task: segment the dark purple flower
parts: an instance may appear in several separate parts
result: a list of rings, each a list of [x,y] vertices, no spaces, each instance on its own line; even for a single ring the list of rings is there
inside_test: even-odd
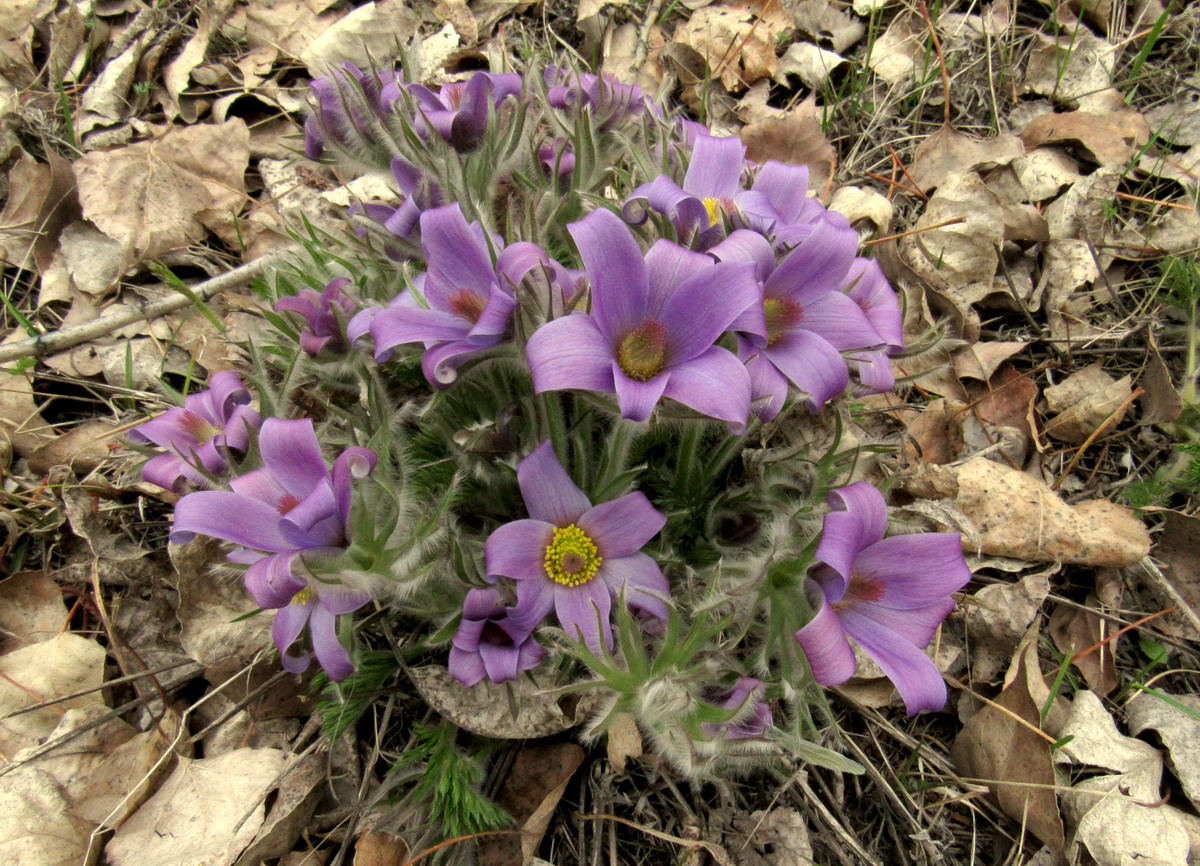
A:
[[[576,159],[567,139],[559,137],[555,138],[553,142],[540,145],[539,150],[539,160],[544,174],[548,179],[559,178],[568,180],[574,171]]]
[[[310,159],[319,159],[327,146],[332,144],[355,149],[355,139],[368,134],[370,125],[367,119],[366,110],[381,115],[386,111],[383,99],[386,89],[403,84],[403,75],[400,71],[364,72],[348,60],[328,76],[312,80],[310,87],[316,102],[314,112],[305,121],[305,155]]]
[[[858,304],[840,290],[854,261],[859,237],[847,226],[844,230],[821,220],[810,235],[777,263],[773,246],[758,233],[739,229],[709,251],[720,260],[752,261],[762,285],[762,304],[745,312],[729,327],[738,332],[738,353],[750,372],[756,411],[765,421],[777,416],[788,396],[789,382],[806,394],[809,407],[814,413],[849,384],[848,364],[839,352],[846,350],[872,349],[885,343]]]
[[[260,608],[278,610],[272,633],[286,669],[299,673],[309,666],[309,654],[289,655],[288,650],[308,623],[318,661],[335,681],[343,679],[354,669],[335,632],[336,616],[356,610],[369,601],[370,594],[314,576],[310,566],[343,553],[347,545],[352,479],[366,476],[376,464],[375,452],[356,447],[346,448],[330,469],[323,457],[311,420],[270,419],[263,422],[258,441],[263,466],[230,481],[231,491],[202,491],[184,496],[176,505],[171,541],[184,544],[199,533],[239,545],[228,558],[249,565],[245,577],[246,587]]]
[[[188,396],[183,407],[171,409],[130,431],[130,439],[136,443],[151,443],[165,449],[167,453],[152,457],[142,468],[144,480],[173,491],[185,479],[199,486],[209,486],[209,476],[220,474],[228,468],[226,453],[229,448],[244,453],[249,445],[250,432],[261,424],[260,414],[249,406],[251,396],[237,375],[228,371],[218,371],[210,377],[209,390]]]
[[[414,98],[417,106],[416,127],[420,135],[427,136],[431,127],[458,152],[465,152],[477,147],[486,131],[489,117],[508,96],[520,96],[522,89],[521,76],[515,73],[498,73],[477,72],[465,81],[453,82],[441,86],[437,92],[421,84],[409,85],[407,89]]]
[[[931,533],[885,537],[888,513],[881,493],[868,483],[858,482],[830,492],[828,502],[834,510],[825,517],[821,541],[816,553],[818,562],[806,591],[815,612],[813,619],[795,634],[809,661],[816,682],[831,686],[845,681],[855,672],[856,660],[846,636],[852,637],[894,683],[911,715],[919,711],[940,709],[946,702],[946,688],[938,669],[922,649],[929,644],[940,624],[956,605],[951,596],[970,580],[971,573],[963,557],[959,533]]]
[[[353,319],[349,330],[352,339],[368,331],[374,339],[376,359],[386,360],[397,345],[422,342],[426,347],[422,363],[426,379],[436,387],[445,388],[457,378],[457,366],[505,340],[516,304],[512,289],[534,268],[551,266],[548,256],[535,244],[522,241],[501,249],[495,266],[482,228],[478,223],[468,224],[457,203],[422,213],[420,221],[422,243],[428,270],[414,281],[414,287],[423,294],[428,309],[403,300],[382,309],[365,310]]]
[[[566,315],[542,326],[530,338],[526,350],[536,392],[575,388],[616,394],[623,418],[646,420],[664,395],[705,415],[727,421],[736,428],[744,427],[749,413],[750,381],[744,367],[729,351],[713,344],[741,312],[761,301],[752,266],[744,262],[719,263],[665,240],[657,241],[644,258],[626,223],[610,211],[600,209],[568,227],[577,245],[591,285],[591,313]]]
[[[357,299],[345,290],[352,283],[347,277],[339,277],[330,281],[320,293],[310,289],[303,289],[296,295],[283,298],[276,302],[274,309],[278,312],[286,311],[296,313],[305,320],[306,326],[300,331],[300,344],[303,351],[315,358],[325,351],[327,355],[342,355],[348,350],[349,344],[345,332],[345,323],[358,307]]]
[[[548,87],[547,101],[552,107],[563,110],[587,110],[593,118],[593,130],[608,131],[631,119],[649,112],[661,115],[661,110],[646,97],[639,86],[624,84],[610,74],[581,73],[564,67],[548,66],[543,77]]]
[[[530,518],[507,523],[490,534],[485,547],[488,576],[506,576],[516,581],[517,603],[508,615],[517,628],[533,630],[552,609],[568,634],[585,640],[593,650],[612,645],[610,614],[613,599],[623,594],[627,605],[660,619],[666,619],[668,584],[654,559],[640,551],[667,522],[640,491],[594,506],[564,471],[549,442],[544,442],[517,466],[518,481]]]
[[[766,686],[758,678],[740,677],[729,691],[712,699],[723,709],[739,711],[731,720],[721,723],[704,723],[702,727],[709,736],[737,740],[761,738],[774,722],[770,707],[764,699]]]
[[[494,684],[515,679],[519,671],[535,668],[545,655],[545,651],[531,635],[531,629],[520,626],[509,616],[510,611],[501,603],[499,592],[493,588],[469,590],[464,603],[461,624],[453,639],[448,664],[451,675],[466,687],[473,686],[485,676]]]

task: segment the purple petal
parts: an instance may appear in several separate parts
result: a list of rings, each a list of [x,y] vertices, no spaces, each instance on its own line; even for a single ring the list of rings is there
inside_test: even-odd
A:
[[[868,618],[918,648],[924,648],[931,642],[938,628],[955,607],[955,601],[948,596],[923,607],[906,609],[894,609],[870,602],[858,602],[847,607],[858,615]]]
[[[776,262],[775,252],[769,241],[757,232],[741,229],[731,233],[722,241],[706,252],[721,261],[748,261],[754,263],[756,280],[763,281],[773,271]]]
[[[762,296],[759,285],[754,278],[752,264],[745,262],[722,262],[711,265],[707,271],[677,286],[663,307],[661,320],[668,334],[668,363],[673,364],[690,360],[705,352],[738,316],[753,305],[762,306]]]
[[[144,480],[168,490],[173,490],[180,479],[198,473],[183,460],[174,454],[162,454],[151,458],[142,466],[142,473]]]
[[[352,673],[354,668],[348,652],[339,640],[336,631],[336,615],[321,604],[316,604],[311,614],[310,625],[314,653],[320,665],[334,682],[340,682]]]
[[[235,493],[222,491],[200,491],[183,497],[174,508],[174,521],[170,537],[174,543],[181,544],[190,541],[195,534],[206,535],[258,550],[277,552],[292,550],[279,530],[279,514],[275,509],[264,503]]]
[[[959,533],[923,533],[886,538],[860,551],[854,562],[855,573],[864,578],[873,578],[884,590],[883,596],[877,600],[882,606],[899,609],[915,608],[941,601],[967,584],[972,576],[962,553]]]
[[[310,584],[311,589],[316,593],[319,600],[319,604],[333,614],[337,615],[350,613],[359,609],[368,603],[371,599],[371,595],[366,592],[352,589],[344,584],[326,583],[313,579]]]
[[[556,594],[559,584],[547,578],[536,580],[523,580],[516,584],[517,603],[509,612],[508,617],[511,623],[523,633],[531,633],[554,607]]]
[[[484,308],[469,332],[469,339],[476,341],[481,337],[496,337],[504,334],[508,331],[516,304],[516,299],[505,290],[493,288],[488,297]]]
[[[377,360],[399,344],[459,340],[467,338],[472,326],[467,319],[447,311],[412,307],[392,306],[379,311],[370,322],[370,332],[375,342]]]
[[[509,647],[496,646],[485,642],[480,644],[479,653],[490,682],[497,683],[514,680],[518,671],[519,652],[515,646]]]
[[[615,389],[622,418],[637,421],[645,421],[653,411],[668,385],[673,369],[661,373],[645,381],[637,381],[626,375],[617,362],[613,360],[611,368]]]
[[[798,327],[816,333],[838,350],[868,349],[882,345],[885,341],[875,330],[857,304],[847,296],[837,292],[831,292],[810,302],[804,307]]]
[[[611,606],[611,597],[607,582],[593,579],[577,587],[556,586],[554,591],[555,609],[559,622],[570,638],[583,640],[593,651],[599,652],[602,647],[612,647],[612,640],[610,616]]]
[[[423,212],[420,219],[421,240],[428,264],[428,275],[425,287],[426,298],[435,309],[448,310],[450,296],[455,290],[468,289],[486,298],[496,283],[495,272],[488,249],[478,224],[468,224],[458,203]]]
[[[486,675],[481,655],[476,651],[465,651],[453,646],[449,652],[448,667],[450,675],[464,686],[469,688],[479,682]]]
[[[315,603],[298,603],[285,605],[277,611],[272,627],[273,642],[281,654],[281,664],[287,670],[294,673],[301,673],[309,668],[310,656],[306,651],[294,656],[288,652],[303,630],[315,606]]]
[[[706,416],[729,422],[737,431],[743,430],[748,419],[751,393],[750,377],[744,365],[730,351],[714,345],[696,358],[671,368],[671,375],[664,394]]]
[[[867,482],[857,482],[830,492],[827,501],[835,509],[825,516],[822,531],[822,538],[815,555],[816,560],[829,566],[841,578],[841,583],[830,591],[830,601],[839,601],[854,571],[859,552],[881,540],[887,529],[887,510],[881,493]]]
[[[606,560],[628,556],[638,551],[660,531],[666,522],[666,517],[656,510],[643,493],[635,492],[593,507],[582,515],[577,522],[578,526],[586,532],[596,545],[600,555]]]
[[[836,512],[847,512],[855,516],[863,528],[860,540],[860,549],[875,543],[883,538],[887,530],[887,509],[881,492],[868,482],[856,482],[833,490],[827,496],[827,504]]]
[[[696,138],[691,159],[683,184],[684,189],[693,195],[702,198],[731,199],[740,188],[740,182],[745,156],[745,147],[737,137],[716,137],[709,135],[701,135]]]
[[[816,412],[830,399],[844,390],[849,382],[849,373],[847,364],[838,351],[820,336],[804,330],[783,333],[775,344],[760,350],[795,386],[808,394],[808,402],[811,410]]]
[[[813,619],[794,634],[807,658],[815,680],[822,685],[838,685],[853,676],[857,663],[840,620],[819,589],[807,584],[806,594],[815,611]]]
[[[793,223],[801,221],[802,217],[823,210],[817,200],[808,198],[808,166],[793,166],[771,160],[761,166],[753,184],[752,189],[765,195],[774,210],[785,223]]]
[[[681,285],[689,280],[709,274],[714,265],[712,258],[705,254],[692,251],[662,238],[651,247],[645,258],[649,287],[647,314],[650,318],[661,318],[665,307]]]
[[[787,298],[803,305],[830,291],[835,291],[843,284],[855,257],[858,245],[858,234],[848,226],[840,228],[823,219],[815,226],[811,235],[782,259],[764,284],[767,297]]]
[[[345,449],[335,460],[332,472],[332,483],[337,503],[337,512],[343,524],[346,524],[350,516],[352,492],[352,480],[366,477],[375,467],[378,459],[375,452],[365,448],[352,446]]]
[[[463,605],[463,623],[486,620],[502,614],[503,610],[500,593],[492,587],[470,589],[467,593]]]
[[[536,392],[569,389],[575,389],[611,393],[615,390],[613,374],[614,353],[610,342],[599,330],[593,315],[573,314],[547,323],[534,332],[527,344],[526,353]]]
[[[270,418],[263,422],[259,439],[259,447],[264,465],[279,482],[287,493],[302,498],[306,496],[320,483],[328,479],[329,471],[310,419],[287,420]]]
[[[257,605],[264,609],[278,609],[288,606],[297,593],[306,586],[304,579],[295,576],[292,571],[292,564],[296,554],[292,553],[282,553],[263,557],[249,565],[245,575],[245,583],[248,592]]]
[[[488,347],[464,340],[457,340],[436,345],[426,350],[422,357],[422,370],[428,382],[436,388],[443,389],[454,383],[457,378],[457,370],[460,366],[483,352]]]
[[[521,670],[529,670],[539,665],[546,655],[546,651],[537,641],[532,638],[528,638],[520,644],[518,658],[518,668]]]
[[[504,576],[520,581],[544,581],[548,579],[544,565],[545,551],[553,539],[555,526],[540,519],[510,521],[493,531],[486,541],[485,550],[487,573],[491,576]],[[561,525],[566,526],[573,521],[569,520]]]
[[[546,440],[518,464],[517,473],[519,485],[530,516],[536,521],[542,521],[560,528],[576,522],[592,506],[585,493],[576,486],[560,463],[550,442]],[[538,554],[544,554],[545,546],[550,543],[548,537]]]
[[[649,288],[646,266],[638,244],[624,222],[617,216],[604,208],[598,208],[582,220],[569,225],[568,230],[574,239],[591,282],[592,310],[599,331],[611,340],[618,339],[646,318]]]
[[[765,356],[747,340],[738,336],[738,355],[745,365],[750,376],[752,409],[758,417],[765,421],[771,420],[777,416],[785,404],[789,391],[789,382]]]
[[[607,584],[613,597],[620,597],[623,592],[626,604],[631,608],[642,611],[664,621],[668,615],[667,601],[670,597],[669,583],[655,560],[647,554],[637,552],[626,556],[605,560],[597,573],[597,578]]]
[[[883,274],[877,261],[856,257],[847,276],[847,282],[851,284],[848,294],[865,314],[874,328],[887,342],[890,348],[901,350],[904,345],[903,325],[898,296]]]
[[[849,356],[855,367],[862,386],[870,391],[881,393],[891,391],[895,385],[895,379],[886,350],[877,350],[869,352],[854,353]]]
[[[924,710],[939,710],[944,707],[947,695],[944,681],[934,662],[915,646],[875,621],[852,610],[846,610],[840,615],[845,629],[876,662],[897,688],[910,716]]]

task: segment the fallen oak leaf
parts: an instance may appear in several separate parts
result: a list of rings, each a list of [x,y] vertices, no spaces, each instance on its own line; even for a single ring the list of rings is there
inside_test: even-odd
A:
[[[1123,111],[1104,114],[1095,114],[1083,111],[1058,114],[1044,114],[1034,118],[1019,136],[1029,151],[1044,144],[1079,143],[1099,165],[1122,165],[1132,159],[1149,140],[1150,128],[1144,117],[1137,111]]]

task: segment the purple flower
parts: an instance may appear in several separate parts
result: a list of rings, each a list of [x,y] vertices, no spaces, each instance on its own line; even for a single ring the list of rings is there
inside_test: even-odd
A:
[[[778,414],[786,399],[790,383],[806,394],[809,407],[814,413],[849,384],[849,370],[841,350],[873,349],[885,343],[857,302],[839,291],[854,261],[858,240],[854,230],[823,221],[817,223],[809,237],[777,262],[771,243],[757,233],[739,229],[709,251],[720,260],[753,262],[762,285],[762,304],[744,312],[730,327],[738,332],[738,354],[749,370],[757,412],[767,421]]]
[[[185,479],[199,486],[209,486],[209,477],[225,471],[228,466],[226,455],[228,449],[244,452],[248,449],[250,432],[261,424],[260,414],[249,406],[251,395],[235,373],[220,370],[211,376],[209,390],[188,396],[183,407],[171,409],[130,431],[129,436],[136,443],[153,443],[169,452],[151,458],[142,469],[144,480],[173,491]]]
[[[646,97],[639,86],[624,84],[610,74],[580,73],[564,67],[548,66],[543,77],[548,87],[547,104],[560,110],[587,109],[592,116],[595,131],[608,131],[633,118],[640,116],[648,111],[658,114],[662,111]]]
[[[911,715],[919,711],[940,709],[946,702],[946,686],[934,663],[923,651],[955,604],[950,595],[970,581],[971,573],[963,557],[959,533],[930,533],[883,538],[887,528],[887,511],[881,493],[868,483],[858,482],[830,492],[828,502],[834,510],[825,517],[822,538],[815,557],[819,562],[806,589],[816,615],[795,636],[808,658],[817,683],[831,686],[847,680],[855,672],[856,660],[846,636],[852,637],[894,683]]]
[[[520,626],[509,615],[510,611],[501,603],[499,591],[491,587],[469,590],[464,603],[461,624],[453,639],[448,664],[451,675],[466,687],[473,686],[485,676],[494,684],[515,679],[518,672],[536,667],[545,655],[545,651],[531,635],[531,629]]]
[[[591,284],[591,313],[563,316],[544,325],[531,336],[526,349],[536,391],[579,389],[616,394],[623,418],[646,420],[664,395],[708,416],[723,420],[738,428],[744,427],[749,412],[750,379],[743,365],[727,350],[713,344],[743,310],[761,301],[751,265],[743,262],[719,263],[664,240],[657,241],[644,258],[627,225],[612,212],[600,208],[570,227]]]
[[[393,235],[406,241],[417,242],[419,234],[419,220],[422,213],[445,205],[445,198],[439,187],[414,166],[400,157],[394,157],[390,164],[394,180],[405,198],[398,207],[377,203],[353,204],[349,210],[350,215],[360,213],[380,224]],[[405,261],[414,257],[412,252],[400,245],[385,243],[385,253],[394,261]],[[358,225],[355,232],[360,236],[365,235],[365,229]]]
[[[754,739],[761,738],[774,722],[770,707],[765,701],[765,684],[756,678],[740,677],[728,692],[714,697],[722,709],[739,711],[731,720],[721,723],[705,723],[701,726],[709,736],[735,740]]]
[[[363,108],[381,115],[385,112],[384,94],[390,88],[403,84],[403,75],[400,71],[365,72],[349,61],[342,63],[342,69],[333,71],[331,76],[314,79],[309,86],[316,101],[314,113],[307,118],[305,124],[305,155],[310,159],[319,159],[329,143],[354,148],[355,137],[362,137],[368,133],[369,125]]]
[[[520,96],[522,89],[521,77],[515,73],[501,74],[478,72],[466,80],[442,85],[436,93],[424,85],[414,84],[407,87],[417,104],[416,128],[421,136],[428,136],[430,127],[457,151],[466,152],[478,146],[487,128],[489,114],[495,111],[508,96]]]
[[[622,593],[631,608],[665,620],[668,583],[654,560],[639,550],[662,529],[666,520],[640,491],[594,506],[562,468],[549,442],[544,442],[517,466],[518,481],[530,518],[506,523],[491,534],[485,545],[488,576],[506,576],[516,581],[517,603],[508,616],[518,630],[534,628],[553,609],[567,634],[583,639],[594,650],[613,645],[610,618],[612,600]]]
[[[576,158],[567,139],[559,137],[554,139],[552,143],[543,144],[539,146],[539,160],[545,177],[549,179],[560,178],[568,181],[575,168]]]
[[[303,289],[297,295],[283,298],[276,302],[274,309],[278,312],[286,311],[296,313],[305,320],[306,326],[300,331],[300,344],[303,351],[315,358],[325,351],[327,355],[342,355],[348,350],[349,344],[345,332],[345,322],[358,306],[356,299],[345,290],[351,281],[344,276],[329,281],[320,293],[310,289]]]
[[[352,320],[349,330],[352,339],[369,331],[375,342],[375,358],[385,361],[397,345],[422,342],[426,347],[422,365],[427,380],[436,387],[445,388],[457,378],[457,366],[504,340],[516,303],[512,290],[534,268],[551,265],[548,257],[537,245],[523,241],[503,248],[494,266],[483,230],[478,223],[468,224],[457,203],[425,212],[420,217],[421,237],[428,270],[413,282],[429,305],[426,309],[407,301],[398,301],[385,308],[365,310]]]
[[[903,319],[897,295],[888,282],[877,261],[856,257],[847,276],[848,295],[859,307],[886,345],[882,348],[870,351],[850,353],[850,357],[857,368],[860,380],[866,388],[876,392],[890,391],[895,383],[887,355],[904,349]]]
[[[184,544],[200,533],[238,545],[228,558],[249,565],[245,577],[248,592],[263,609],[278,609],[272,633],[286,669],[297,673],[308,668],[309,654],[289,655],[288,650],[308,623],[318,663],[338,682],[354,669],[335,632],[336,616],[356,610],[370,600],[367,593],[313,576],[308,567],[341,554],[346,549],[352,479],[364,477],[376,466],[375,452],[356,447],[346,448],[330,469],[322,454],[311,420],[268,419],[264,422],[257,442],[264,466],[230,481],[231,491],[202,491],[183,497],[176,505],[171,541]]]

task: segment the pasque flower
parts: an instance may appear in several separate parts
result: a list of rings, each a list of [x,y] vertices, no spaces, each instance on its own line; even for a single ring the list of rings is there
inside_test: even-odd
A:
[[[763,736],[773,723],[772,711],[764,699],[765,693],[765,684],[756,678],[740,677],[729,690],[722,695],[717,695],[714,701],[723,709],[740,711],[734,718],[722,723],[704,723],[703,728],[708,735],[732,740],[755,739]]]
[[[351,340],[369,331],[374,340],[376,359],[385,361],[397,345],[422,342],[426,347],[421,365],[428,381],[436,387],[446,387],[457,378],[457,366],[504,340],[516,303],[513,290],[533,268],[551,265],[547,254],[535,244],[523,241],[502,248],[494,266],[483,230],[478,223],[467,223],[458,203],[423,212],[420,217],[421,241],[427,263],[427,271],[413,283],[429,305],[426,309],[404,300],[381,309],[364,310],[352,321],[349,331]]]
[[[444,205],[446,200],[439,187],[416,167],[400,157],[394,157],[389,164],[397,187],[405,197],[400,205],[395,207],[377,202],[354,204],[349,209],[350,214],[362,214],[381,225],[394,236],[415,244],[418,238],[419,220],[422,213]],[[413,253],[399,245],[384,243],[385,252],[393,261],[404,261],[413,257]],[[360,225],[356,230],[361,237],[366,231]]]
[[[436,92],[423,85],[417,84],[408,85],[407,90],[415,98],[417,106],[416,129],[425,137],[431,128],[456,150],[463,153],[478,146],[487,128],[489,112],[494,112],[507,97],[520,95],[522,88],[521,76],[515,73],[498,73],[477,72],[467,80],[444,84]]]
[[[955,604],[950,595],[968,583],[971,573],[963,557],[959,533],[931,533],[885,537],[888,513],[881,493],[869,483],[859,482],[832,491],[827,499],[833,510],[826,517],[807,594],[815,612],[812,620],[794,635],[808,658],[815,679],[822,685],[835,685],[848,679],[855,671],[856,660],[846,636],[853,638],[894,683],[911,715],[919,711],[940,709],[946,701],[946,687],[933,661],[923,651]]]
[[[536,391],[576,389],[615,393],[623,417],[639,421],[647,419],[663,395],[738,428],[745,426],[749,411],[750,381],[744,367],[729,351],[713,344],[740,313],[761,299],[749,262],[718,263],[708,256],[692,252],[665,240],[657,241],[644,258],[626,223],[608,210],[600,209],[568,227],[579,249],[591,287],[591,313],[563,316],[542,326],[531,337],[526,349]]]
[[[499,592],[492,587],[469,590],[464,601],[462,621],[452,641],[448,663],[449,673],[466,687],[473,686],[486,676],[493,684],[515,679],[520,671],[534,668],[544,657],[545,651],[532,636],[530,627],[520,625],[509,615],[510,611],[501,602]]]
[[[854,352],[849,356],[856,367],[861,383],[871,390],[881,392],[891,390],[895,383],[887,355],[904,349],[903,320],[898,297],[875,260],[856,258],[847,276],[847,294],[859,307],[884,342],[884,346],[870,351]]]
[[[848,363],[839,352],[875,348],[885,344],[860,306],[840,290],[855,259],[858,237],[848,226],[844,232],[826,222],[818,222],[811,234],[776,263],[776,252],[762,235],[739,229],[709,251],[720,260],[753,262],[762,286],[762,303],[740,315],[729,327],[738,333],[738,354],[750,371],[756,410],[766,421],[776,416],[785,402],[790,383],[805,394],[810,409],[815,412],[847,386],[849,379]]]
[[[300,343],[302,350],[312,357],[318,357],[323,351],[328,355],[342,355],[350,348],[345,331],[346,320],[357,310],[358,302],[347,290],[351,281],[345,277],[338,277],[327,283],[322,292],[304,288],[294,296],[284,297],[275,303],[276,312],[292,312],[302,317],[305,323],[300,333]]]
[[[598,131],[607,131],[630,119],[658,109],[644,94],[638,85],[625,84],[609,74],[581,73],[564,67],[548,66],[543,75],[548,88],[547,103],[556,109],[587,109],[592,116],[594,128]]]
[[[165,449],[166,453],[151,458],[143,467],[143,478],[166,489],[175,489],[185,479],[199,486],[209,486],[209,476],[220,474],[228,468],[226,453],[228,449],[244,452],[249,447],[250,431],[261,424],[260,414],[250,407],[251,395],[236,374],[228,371],[218,371],[211,376],[208,390],[188,396],[183,407],[171,409],[129,431],[130,439],[137,443],[151,443]]]
[[[363,477],[375,467],[376,454],[358,446],[345,449],[330,468],[323,457],[311,420],[264,420],[258,441],[263,466],[230,481],[230,491],[200,491],[184,497],[176,504],[171,541],[184,544],[199,533],[238,545],[228,558],[248,565],[244,581],[250,594],[263,609],[277,609],[272,633],[286,669],[299,673],[309,666],[309,653],[289,654],[289,649],[308,624],[318,662],[338,682],[353,670],[349,655],[336,636],[336,616],[356,610],[369,601],[369,593],[315,577],[310,566],[343,553],[347,545],[353,479]]]
[[[485,546],[488,577],[507,577],[516,581],[517,604],[508,615],[517,632],[535,627],[552,609],[569,635],[583,639],[595,650],[612,644],[610,615],[612,600],[622,594],[628,606],[663,620],[667,614],[668,583],[654,559],[640,550],[664,527],[666,519],[640,491],[594,506],[562,468],[550,443],[545,441],[518,465],[517,477],[530,518],[507,523],[490,534]]]
[[[347,61],[329,75],[312,80],[310,87],[316,102],[314,112],[305,121],[305,155],[311,159],[320,159],[326,147],[332,144],[358,151],[361,140],[371,135],[367,112],[379,115],[386,113],[386,94],[403,85],[403,74],[398,71],[365,72],[352,63]]]

